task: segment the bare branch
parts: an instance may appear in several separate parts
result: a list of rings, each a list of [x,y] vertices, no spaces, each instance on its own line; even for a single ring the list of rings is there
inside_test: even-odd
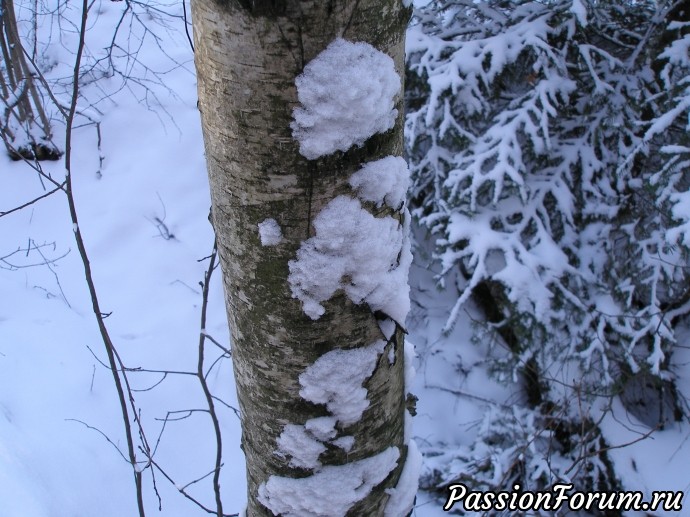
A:
[[[129,460],[132,467],[135,484],[139,517],[145,517],[143,499],[142,474],[137,465],[137,459],[134,447],[134,441],[131,428],[130,419],[121,378],[117,368],[116,351],[105,324],[91,270],[89,259],[79,225],[72,185],[72,128],[77,108],[77,103],[79,95],[79,79],[81,62],[85,46],[86,26],[89,7],[88,0],[83,0],[81,23],[79,33],[79,42],[74,67],[71,100],[66,120],[65,155],[64,159],[66,172],[65,187],[75,238],[82,261],[94,312],[106,351],[109,365],[116,387],[125,430]],[[123,376],[126,382],[126,373],[121,372]]]
[[[64,191],[65,181],[52,190],[32,200],[14,208],[9,210],[0,212],[0,218],[21,210],[36,203],[41,200],[50,196],[56,192],[62,190]]]
[[[126,463],[130,463],[128,459],[125,455],[120,449],[104,432],[99,429],[92,426],[78,419],[69,418],[65,421],[70,421],[79,423],[91,430],[95,431],[107,440],[107,442],[111,444],[116,450]]]
[[[180,493],[195,504],[200,508],[210,514],[215,514],[221,517],[239,517],[239,513],[229,514],[220,514],[216,511],[208,508],[192,496],[185,491],[184,488],[178,486],[174,481],[161,467],[158,463],[152,460],[151,463],[169,482],[175,486]]]
[[[213,424],[216,441],[216,460],[213,479],[213,484],[216,503],[216,513],[218,517],[223,517],[221,494],[220,489],[220,473],[222,465],[222,440],[220,426],[215,409],[213,397],[209,389],[204,372],[204,364],[205,342],[207,336],[205,332],[208,302],[209,289],[211,277],[215,268],[215,263],[217,256],[217,244],[214,240],[213,250],[210,256],[209,265],[204,278],[203,285],[201,316],[201,321],[200,323],[201,331],[199,335],[197,376],[204,392]]]

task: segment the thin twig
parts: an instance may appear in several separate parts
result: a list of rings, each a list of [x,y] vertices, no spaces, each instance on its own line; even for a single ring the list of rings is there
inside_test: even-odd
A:
[[[85,47],[86,25],[89,7],[88,0],[82,0],[82,14],[78,45],[74,68],[71,100],[66,120],[65,161],[65,168],[66,172],[65,187],[75,238],[83,265],[94,314],[97,320],[101,336],[108,356],[108,360],[117,392],[125,430],[129,459],[133,472],[135,484],[139,517],[145,517],[143,498],[142,474],[137,465],[137,460],[128,409],[122,384],[115,357],[115,347],[109,335],[100,306],[91,270],[89,259],[79,225],[72,185],[72,166],[71,159],[72,129],[79,93],[79,81],[81,61]],[[121,375],[126,378],[124,370]]]
[[[191,501],[195,504],[200,508],[210,514],[220,515],[220,517],[239,517],[239,514],[236,513],[232,514],[220,514],[216,511],[208,508],[199,501],[185,491],[184,488],[178,486],[174,481],[161,467],[158,463],[153,460],[151,460],[152,465],[174,486],[183,496]]]
[[[232,406],[220,398],[216,396],[213,396],[213,400],[217,401],[218,402],[234,412],[238,419],[240,418],[240,413],[238,409],[233,406]]]
[[[27,207],[32,205],[41,200],[48,197],[56,192],[60,190],[64,190],[65,182],[63,182],[56,187],[52,190],[32,200],[14,208],[4,212],[0,212],[0,218],[21,210]]]
[[[111,444],[118,452],[125,462],[129,463],[128,459],[116,444],[111,440],[109,436],[99,429],[88,424],[81,420],[72,418],[66,419],[66,421],[76,422],[81,424],[90,430],[95,431],[105,438],[107,442]]]
[[[204,330],[202,330],[206,338],[219,348],[220,350],[224,352],[225,356],[230,357],[232,356],[232,353],[230,349],[223,346],[214,338]]]
[[[200,325],[201,329],[199,336],[197,376],[204,392],[214,428],[216,443],[216,456],[213,482],[216,504],[216,512],[218,517],[223,517],[222,502],[220,488],[220,475],[222,464],[222,440],[220,426],[215,409],[214,400],[208,386],[206,378],[204,374],[204,363],[205,341],[207,336],[205,332],[209,290],[211,277],[215,268],[215,263],[217,256],[217,243],[214,242],[213,250],[210,256],[209,265],[204,277],[202,298],[201,319]]]
[[[187,0],[182,0],[183,13],[185,30],[186,35],[192,51],[194,54],[195,48],[194,50],[194,45],[190,34],[189,31],[187,18],[186,1]]]

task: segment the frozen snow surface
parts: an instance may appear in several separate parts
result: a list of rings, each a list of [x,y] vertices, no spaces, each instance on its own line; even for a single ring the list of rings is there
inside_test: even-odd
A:
[[[271,476],[268,481],[259,487],[259,501],[276,514],[285,517],[343,517],[352,506],[367,496],[375,486],[381,483],[396,466],[400,454],[397,447],[391,447],[376,455],[340,466],[326,466],[311,476],[297,479],[275,476]]]
[[[384,204],[394,209],[399,209],[405,201],[410,179],[409,170],[406,162],[402,157],[387,156],[385,158],[364,164],[360,170],[351,176],[349,183],[357,192],[360,200],[374,202],[380,207]]]
[[[407,223],[402,225],[392,217],[377,218],[362,207],[360,201],[346,196],[338,196],[326,205],[313,221],[315,236],[303,242],[297,253],[297,259],[289,262],[289,281],[293,296],[302,301],[304,312],[315,321],[326,311],[321,303],[331,298],[341,288],[355,304],[365,302],[374,310],[380,310],[399,323],[403,324],[409,309],[409,289],[407,278],[411,255]],[[409,220],[409,214],[405,213],[405,220]]]
[[[275,219],[270,218],[258,223],[258,226],[260,239],[262,246],[274,246],[279,244],[283,241],[282,231],[279,225]]]
[[[323,355],[312,365],[307,368],[299,377],[301,387],[300,394],[304,399],[317,404],[325,404],[332,415],[343,425],[350,425],[360,420],[363,413],[370,403],[367,399],[367,391],[363,386],[364,381],[371,376],[375,368],[378,357],[382,352],[385,346],[385,342],[381,340],[367,347],[344,350],[345,349],[334,350]]]
[[[198,284],[205,272],[215,236],[207,219],[210,202],[191,51],[184,32],[181,2],[159,2],[154,7],[97,0],[91,6],[86,43],[95,57],[103,57],[120,19],[125,16],[117,43],[125,48],[130,13],[146,17],[146,36],[133,21],[131,42],[137,41],[137,61],[146,65],[148,94],[133,82],[124,87],[118,79],[106,76],[82,83],[79,113],[89,112],[91,102],[98,104],[102,140],[99,152],[95,127],[77,113],[72,144],[72,177],[79,220],[106,321],[117,350],[127,367],[196,372],[202,295]],[[89,298],[65,196],[60,192],[0,219],[0,285],[0,517],[130,517],[138,514],[131,468],[119,453],[126,450],[122,419],[111,373],[101,362],[107,360]],[[152,446],[159,440],[155,461],[182,487],[213,470],[215,453],[213,427],[207,414],[197,413],[163,423],[169,411],[204,408],[204,392],[192,376],[131,371],[128,376],[143,426]],[[78,38],[73,24],[80,22],[80,6],[49,1],[37,5],[61,13],[61,23],[50,15],[39,16],[39,58],[48,81],[71,77]],[[219,404],[217,409],[226,447],[220,481],[229,514],[239,511],[247,495],[238,420],[233,411]],[[45,194],[52,187],[25,163],[12,161],[0,150],[0,213]],[[151,467],[137,450],[143,471],[144,503],[147,513],[167,517],[194,517],[208,514],[183,497],[158,471],[155,479],[162,510],[153,488]],[[225,345],[230,343],[219,269],[215,271],[210,286],[206,333]],[[211,392],[236,408],[231,360],[218,361],[207,376]],[[210,506],[214,500],[210,477],[188,487],[189,493]],[[41,163],[44,172],[61,182],[66,169],[63,161]],[[209,343],[207,344],[206,370],[224,353]],[[55,142],[63,149],[64,125],[55,117]],[[18,17],[26,19],[31,2],[15,2]],[[143,78],[141,66],[130,61],[126,72]],[[156,83],[154,73],[163,69],[167,88]],[[164,238],[159,221],[170,231]],[[67,102],[58,86],[54,93]],[[175,63],[161,53],[158,43]],[[50,44],[46,32],[53,28]],[[5,257],[19,248],[27,250]]]
[[[361,42],[354,43],[338,38],[306,65],[302,74],[295,79],[300,106],[293,111],[294,120],[291,126],[294,138],[299,142],[301,154],[311,160],[360,145],[375,134],[384,132],[392,128],[398,113],[394,107],[395,97],[400,91],[401,82],[390,57],[367,43]]]

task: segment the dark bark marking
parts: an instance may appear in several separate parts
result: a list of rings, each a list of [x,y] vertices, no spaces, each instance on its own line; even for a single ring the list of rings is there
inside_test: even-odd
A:
[[[287,10],[287,0],[238,0],[241,7],[246,10],[252,15],[258,17],[266,17],[275,18],[279,16],[284,15]]]
[[[307,190],[308,200],[307,226],[306,235],[306,239],[310,238],[312,222],[313,191],[314,183],[314,174],[316,171],[315,163],[310,161],[308,164],[309,179],[308,192]]]
[[[303,36],[302,30],[301,17],[297,24],[298,36],[299,47],[300,55],[300,60],[299,73],[301,74],[304,69],[306,65],[305,58],[305,54]]]
[[[356,0],[349,18],[347,23],[343,31],[342,36],[345,39],[345,35],[350,27],[356,13],[358,9],[359,3],[360,0]]]
[[[297,69],[297,75],[301,74],[304,67],[303,56],[303,51],[300,60],[293,51],[293,46],[290,40],[286,36],[280,23],[281,22],[277,22],[276,25],[280,33],[282,39],[286,47],[293,58]],[[298,31],[300,26],[298,25]]]

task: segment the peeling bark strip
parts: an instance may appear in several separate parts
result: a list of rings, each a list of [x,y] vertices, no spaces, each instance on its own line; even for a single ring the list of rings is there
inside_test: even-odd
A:
[[[348,181],[366,163],[402,154],[402,95],[396,98],[397,117],[391,130],[376,134],[358,146],[310,161],[299,153],[299,144],[292,137],[293,110],[298,106],[295,78],[302,73],[307,63],[340,37],[353,42],[365,42],[392,58],[397,73],[402,77],[404,32],[410,12],[397,0],[195,0],[192,5],[199,95],[216,230],[233,344],[233,360],[243,428],[242,446],[247,460],[248,492],[248,517],[275,515],[257,499],[259,486],[265,486],[264,502],[273,501],[277,510],[275,479],[294,480],[296,489],[306,486],[299,479],[317,480],[336,469],[374,464],[373,458],[384,458],[389,473],[380,480],[366,469],[365,476],[372,489],[368,495],[334,515],[382,516],[390,494],[397,484],[407,453],[404,443],[404,407],[402,330],[385,337],[372,310],[366,303],[356,304],[340,291],[321,303],[325,313],[315,322],[303,312],[300,300],[293,298],[288,281],[288,262],[294,259],[302,241],[315,235],[309,220],[340,195],[356,197]],[[321,357],[333,351],[366,348],[384,337],[386,345],[364,385],[369,403],[357,422],[338,421],[331,432],[332,415],[327,406],[301,397],[300,376]],[[292,461],[288,452],[296,441],[311,437],[326,449],[317,455]]]

